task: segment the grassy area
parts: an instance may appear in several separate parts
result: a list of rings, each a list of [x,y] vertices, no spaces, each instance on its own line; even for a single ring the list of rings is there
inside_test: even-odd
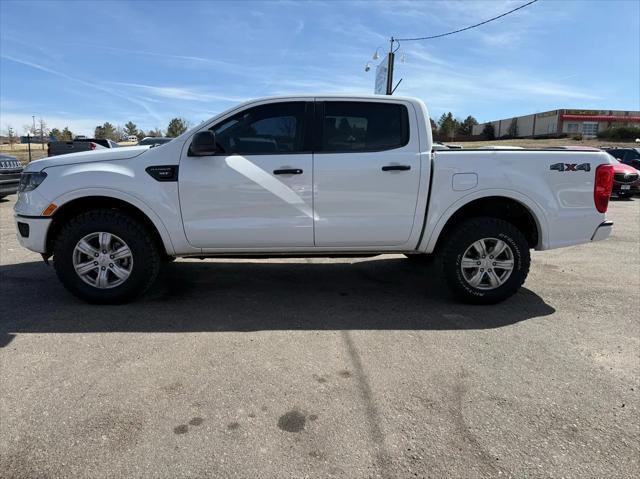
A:
[[[18,159],[23,163],[27,163],[29,159],[28,149],[28,145],[24,144],[15,144],[11,145],[3,144],[0,147],[0,153],[16,157]],[[47,147],[45,144],[43,150],[41,144],[31,144],[32,161],[43,158],[47,156]]]

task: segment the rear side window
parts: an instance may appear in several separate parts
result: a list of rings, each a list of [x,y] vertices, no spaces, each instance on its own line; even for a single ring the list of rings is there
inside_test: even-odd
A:
[[[403,105],[386,103],[366,102],[325,102],[321,126],[321,152],[360,152],[388,150],[398,148],[407,144],[409,139],[408,116],[407,108]]]
[[[304,151],[304,131],[305,102],[284,102],[258,106],[243,111],[227,119],[210,129],[216,134],[216,141],[223,150],[223,154],[271,154],[296,153]]]

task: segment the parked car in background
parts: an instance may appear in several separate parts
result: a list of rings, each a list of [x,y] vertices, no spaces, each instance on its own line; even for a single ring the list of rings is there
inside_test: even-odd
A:
[[[614,180],[612,192],[615,195],[620,198],[626,198],[640,194],[640,172],[633,167],[620,161],[612,156],[614,163]]]
[[[612,190],[612,194],[620,198],[627,198],[640,193],[640,172],[633,167],[618,160],[611,152],[612,149],[603,149],[611,157],[614,171],[614,180]],[[560,146],[549,148],[552,149],[580,151],[604,151],[594,147],[575,145],[568,146]],[[620,150],[634,150],[633,148],[617,149]]]
[[[120,146],[114,141],[107,139],[90,139],[87,138],[83,139],[76,139],[72,141],[60,141],[50,142],[48,145],[48,157],[72,153],[102,149],[107,148],[119,148]]]
[[[620,161],[620,162],[631,166],[636,169],[640,169],[640,148],[634,148],[631,147],[627,148],[605,148],[604,150]]]
[[[154,282],[163,260],[175,257],[311,256],[404,254],[411,258],[437,254],[444,282],[463,301],[482,304],[495,303],[516,294],[528,275],[531,249],[544,250],[603,240],[609,236],[614,224],[605,217],[613,181],[612,156],[600,151],[509,151],[445,150],[433,152],[429,116],[424,102],[410,97],[312,95],[259,99],[236,106],[186,132],[160,148],[132,147],[37,160],[26,167],[14,211],[19,243],[47,259],[52,256],[58,277],[70,292],[92,303],[117,303],[127,301],[144,292]]]
[[[172,140],[173,140],[173,138],[167,137],[145,137],[137,143],[137,146],[156,146],[167,143]]]
[[[136,142],[138,141],[138,137],[134,135],[131,135],[127,136],[126,140],[130,142]]]
[[[18,159],[12,156],[0,154],[0,198],[4,198],[4,197],[17,192],[21,174],[23,169],[22,165]]]

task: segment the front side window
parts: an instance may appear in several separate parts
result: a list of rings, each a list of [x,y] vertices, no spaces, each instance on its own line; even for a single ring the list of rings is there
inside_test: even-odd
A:
[[[403,105],[386,103],[362,102],[325,102],[324,113],[321,128],[321,151],[326,152],[359,152],[387,150],[402,147],[408,143],[409,135],[407,108]]]
[[[245,110],[225,120],[210,129],[215,133],[218,146],[224,154],[271,154],[294,153],[303,151],[305,102],[287,102],[262,105]]]

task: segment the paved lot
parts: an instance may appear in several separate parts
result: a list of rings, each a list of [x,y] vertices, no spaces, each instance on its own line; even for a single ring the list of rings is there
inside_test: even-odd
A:
[[[617,225],[611,241],[535,254],[530,276],[520,294],[503,304],[490,307],[463,306],[449,300],[433,267],[418,267],[396,255],[354,260],[222,261],[179,261],[167,267],[157,287],[139,303],[115,307],[88,306],[68,295],[38,256],[18,247],[14,234],[10,201],[0,202],[1,227],[0,384],[0,476],[9,477],[206,477],[271,478],[326,477],[357,478],[380,477],[568,477],[581,478],[636,477],[640,470],[640,242],[640,201],[613,202],[610,215]]]

